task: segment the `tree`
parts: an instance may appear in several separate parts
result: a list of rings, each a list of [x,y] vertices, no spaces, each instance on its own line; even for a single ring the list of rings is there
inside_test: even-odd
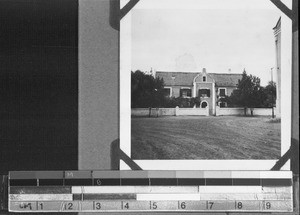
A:
[[[145,73],[139,70],[138,70],[134,72],[131,72],[131,107],[134,108],[160,107],[164,100],[164,93],[163,88],[164,90],[164,84],[163,79],[157,78],[159,77],[155,78],[151,75]]]
[[[276,83],[272,81],[270,81],[266,87],[264,89],[265,99],[263,103],[263,106],[266,107],[275,107],[276,105]]]
[[[235,106],[241,106],[245,108],[244,114],[246,115],[247,109],[248,108],[260,107],[262,102],[264,99],[263,93],[263,89],[260,85],[260,78],[257,77],[252,75],[248,75],[246,71],[247,70],[244,70],[242,75],[242,79],[238,81],[237,90],[234,91],[230,97],[227,97],[227,102],[232,105]]]
[[[250,107],[255,107],[268,108],[275,107],[276,105],[276,83],[271,81],[270,81],[266,87],[261,86],[252,92],[251,96],[252,102],[251,106],[247,106]],[[218,101],[225,102],[227,102],[228,106],[231,107],[240,107],[244,105],[241,101],[242,100],[240,91],[237,89],[238,90],[234,90],[231,96],[226,96],[219,99]]]

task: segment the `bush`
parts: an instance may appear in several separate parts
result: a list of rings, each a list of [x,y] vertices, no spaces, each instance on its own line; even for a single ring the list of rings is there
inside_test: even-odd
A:
[[[164,101],[163,107],[166,108],[174,108],[178,106],[178,107],[183,108],[193,108],[194,106],[199,107],[200,105],[200,99],[198,98],[187,98],[177,97],[179,98],[171,97],[166,97]]]

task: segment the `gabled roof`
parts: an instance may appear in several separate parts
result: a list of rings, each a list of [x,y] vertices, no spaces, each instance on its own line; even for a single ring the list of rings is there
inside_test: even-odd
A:
[[[163,78],[165,85],[170,86],[191,86],[193,85],[193,81],[196,76],[202,72],[169,72],[157,71],[155,75],[156,77]],[[206,73],[214,79],[217,86],[220,87],[236,87],[239,79],[242,79],[242,74],[221,73]]]

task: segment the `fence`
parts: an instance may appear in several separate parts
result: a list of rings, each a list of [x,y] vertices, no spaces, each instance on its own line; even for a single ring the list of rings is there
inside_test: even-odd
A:
[[[244,108],[221,108],[217,106],[216,109],[216,116],[233,115],[244,115]],[[271,116],[272,114],[272,108],[252,108],[253,114],[255,116]],[[251,109],[249,108],[247,108],[246,113],[247,115],[251,115]],[[274,114],[276,113],[276,109],[274,107]]]
[[[178,108],[177,106],[176,111],[176,116],[181,116],[183,115],[186,116],[188,115],[193,116],[191,115],[196,116],[208,116],[209,114],[209,109],[207,108]]]
[[[131,116],[140,117],[149,117],[168,116],[181,116],[186,115],[184,116],[191,115],[203,116],[207,116],[209,115],[209,111],[208,108],[182,108],[176,107],[178,108],[135,108],[131,109]]]
[[[182,108],[176,107],[178,108],[135,108],[131,109],[131,116],[140,117],[148,117],[169,116],[209,116],[209,109],[207,108]],[[244,108],[221,108],[217,106],[216,109],[216,116],[225,116],[244,115]],[[272,114],[272,108],[252,108],[254,109],[247,108],[246,114],[251,116],[251,110],[253,111],[253,115],[256,116],[271,116]],[[276,109],[274,107],[274,114],[276,113]]]
[[[134,108],[132,109],[131,110],[131,116],[142,117],[149,117],[166,116],[175,116],[176,114],[175,108]]]

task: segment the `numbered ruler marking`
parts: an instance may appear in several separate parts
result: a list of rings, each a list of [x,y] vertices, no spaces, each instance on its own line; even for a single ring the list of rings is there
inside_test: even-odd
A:
[[[218,210],[216,211],[223,210],[235,210],[235,201],[206,201],[206,209],[209,210],[214,210],[212,211]]]
[[[145,201],[122,201],[121,205],[121,209],[124,210],[130,210],[128,211],[135,210],[148,210],[150,209],[150,205],[149,202]]]
[[[196,211],[205,211],[207,207],[206,208],[207,202],[205,201],[178,201],[178,210]]]
[[[262,210],[265,211],[289,211],[289,212],[293,211],[293,205],[292,200],[288,201],[281,201],[272,200],[268,201],[263,201],[262,204]]]
[[[82,204],[81,205],[82,211],[86,211],[90,212],[97,211],[115,211],[120,210],[121,206],[121,202],[119,201],[84,201],[80,203]]]
[[[241,200],[239,201],[235,201],[235,209],[238,211],[251,211],[256,210],[261,211],[261,207],[262,203],[261,201],[245,201]]]
[[[277,212],[292,211],[293,206],[291,201],[245,201],[212,201],[161,201],[112,201],[104,200],[102,201],[68,201],[64,202],[58,201],[29,201],[25,202],[15,201],[11,201],[9,206],[11,212],[94,212],[117,211],[246,211]]]
[[[42,211],[46,211],[44,212],[51,211],[49,212],[54,211],[62,211],[63,209],[63,207],[64,203],[59,201],[52,201],[48,202],[48,201],[46,202],[37,202],[37,210],[41,212]]]

